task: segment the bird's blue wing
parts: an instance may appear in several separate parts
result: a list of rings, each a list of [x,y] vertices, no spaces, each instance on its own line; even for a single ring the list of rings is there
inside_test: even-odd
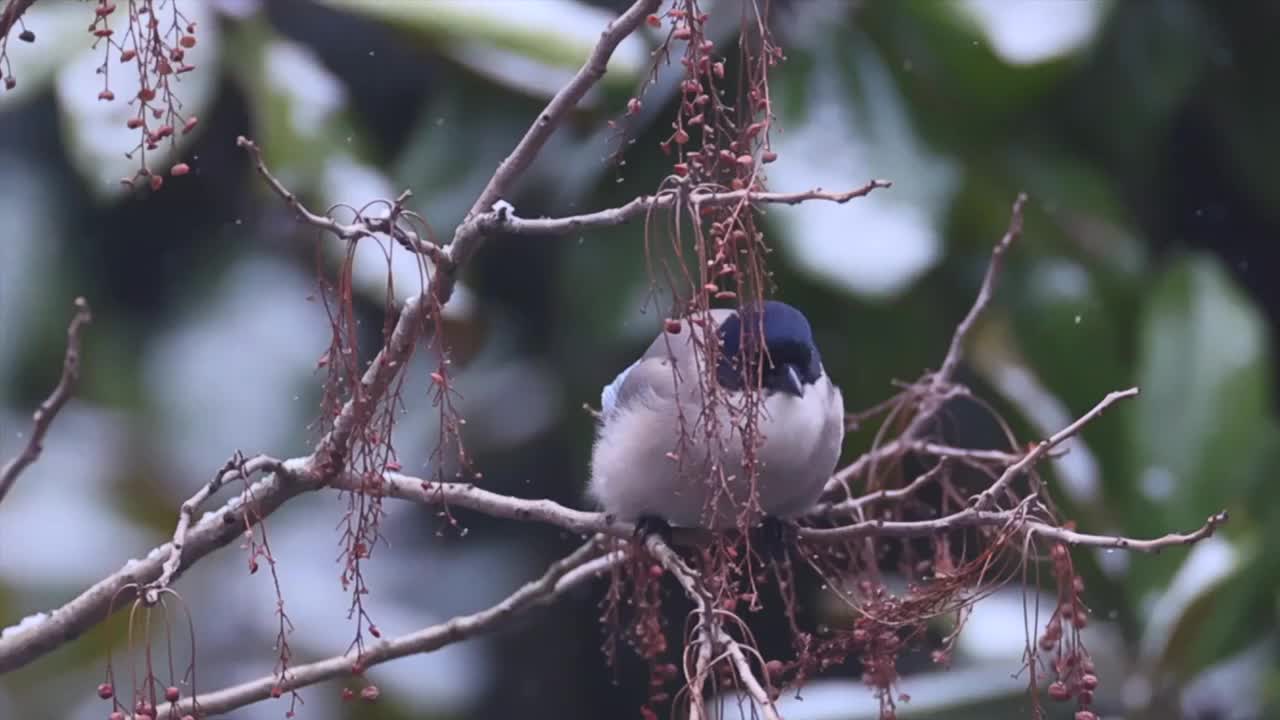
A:
[[[619,393],[629,373],[641,362],[637,360],[621,372],[617,376],[613,381],[602,389],[601,399],[602,411],[602,415],[608,415],[612,413],[616,405]]]

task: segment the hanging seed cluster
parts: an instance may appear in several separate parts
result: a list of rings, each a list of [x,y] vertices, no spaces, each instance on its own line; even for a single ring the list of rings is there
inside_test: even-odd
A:
[[[94,39],[94,48],[103,48],[103,60],[96,70],[102,79],[103,88],[97,96],[100,101],[111,102],[117,99],[110,82],[113,56],[124,68],[132,67],[137,74],[139,91],[126,100],[135,112],[126,122],[126,127],[139,133],[138,144],[125,155],[131,158],[138,156],[139,168],[133,177],[123,178],[121,182],[132,189],[138,181],[145,181],[154,192],[163,186],[164,176],[148,165],[147,152],[157,150],[163,141],[174,145],[178,134],[188,134],[196,128],[199,119],[194,115],[185,115],[175,87],[181,76],[197,68],[187,61],[187,53],[197,45],[197,26],[183,15],[175,0],[126,0],[121,8],[112,0],[97,0],[93,21],[87,29]],[[167,171],[170,176],[179,177],[191,172],[186,162],[177,162]],[[111,19],[119,13],[124,15],[124,28],[118,31],[112,27]]]

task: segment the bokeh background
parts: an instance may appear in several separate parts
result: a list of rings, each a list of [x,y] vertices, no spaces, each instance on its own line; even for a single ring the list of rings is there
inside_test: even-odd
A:
[[[968,306],[1018,190],[1031,193],[1025,240],[1014,251],[997,301],[974,337],[963,376],[1029,439],[1059,428],[1111,390],[1139,384],[1144,394],[1093,424],[1050,471],[1056,498],[1084,530],[1149,536],[1194,528],[1219,507],[1231,510],[1231,525],[1210,541],[1154,557],[1078,551],[1095,619],[1085,638],[1104,669],[1097,707],[1106,718],[1256,718],[1276,716],[1280,501],[1273,336],[1280,300],[1274,281],[1280,220],[1278,5],[1266,2],[1026,0],[860,2],[774,0],[773,28],[789,59],[772,74],[779,116],[772,189],[845,188],[882,176],[896,185],[850,204],[767,209],[779,296],[805,308],[850,409],[869,407],[940,360],[953,327]],[[0,626],[56,605],[170,535],[177,506],[235,450],[291,456],[310,448],[329,324],[313,294],[318,266],[336,268],[339,244],[298,227],[233,144],[238,133],[256,138],[283,181],[315,207],[363,203],[413,188],[412,203],[445,238],[545,100],[574,71],[619,0],[224,0],[181,3],[201,31],[180,95],[201,126],[156,166],[186,159],[194,170],[157,193],[127,194],[116,181],[131,172],[122,103],[98,103],[85,2],[41,0],[24,17],[37,42],[9,44],[18,88],[0,96],[0,455],[11,456],[25,440],[29,413],[56,381],[73,297],[83,294],[93,305],[81,391],[57,421],[43,456],[0,507]],[[650,307],[640,225],[564,237],[495,239],[475,258],[449,311],[469,446],[489,488],[581,506],[592,421],[581,409],[648,341],[661,319]],[[371,670],[384,695],[377,704],[339,702],[340,683],[304,690],[303,718],[635,718],[645,680],[638,667],[605,668],[597,583],[490,636]],[[430,510],[393,502],[370,571],[372,614],[385,634],[403,633],[498,600],[575,542],[557,531],[460,514],[468,534],[447,533]],[[605,80],[551,142],[510,199],[524,216],[596,210],[653,190],[670,167],[656,145],[669,131],[674,73],[663,68],[617,164],[618,136],[607,127],[644,80],[657,35],[647,28],[620,48]],[[1011,587],[978,605],[949,671],[904,659],[902,718],[1030,718],[1023,661],[1023,590]],[[200,687],[209,689],[271,671],[274,597],[267,574],[249,575],[244,550],[226,547],[177,582],[196,619]],[[335,562],[343,501],[326,492],[294,501],[268,521],[299,661],[343,651],[352,635]],[[108,647],[123,648],[124,625],[115,621],[0,681],[0,718],[103,718],[108,710],[95,695]],[[874,718],[876,705],[851,666],[814,683],[783,711],[797,720]],[[426,473],[436,427],[420,356],[396,442],[407,471]],[[369,242],[355,264],[365,325],[375,338],[388,265]],[[721,46],[732,47],[740,10],[735,1],[707,2]],[[278,701],[235,711],[235,718],[283,718]],[[413,265],[401,252],[393,265],[401,290],[415,287]],[[841,621],[816,594],[807,605],[813,624]],[[866,434],[850,437],[847,458],[867,447]],[[129,78],[118,72],[116,96],[128,97]]]

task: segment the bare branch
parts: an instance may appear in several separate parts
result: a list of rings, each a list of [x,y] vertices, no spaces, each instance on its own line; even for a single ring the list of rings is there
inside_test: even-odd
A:
[[[926,398],[917,414],[901,436],[914,440],[942,405],[944,391],[951,381],[963,355],[964,344],[971,330],[992,299],[1003,268],[1005,252],[1022,236],[1024,211],[1028,195],[1020,193],[1013,204],[1009,226],[1005,233],[993,249],[991,258],[977,296],[969,311],[956,328],[947,352],[939,369],[929,379]]]
[[[172,543],[167,543],[152,550],[142,559],[129,560],[119,569],[83,592],[71,601],[49,613],[42,621],[29,623],[20,629],[0,633],[0,674],[20,667],[76,638],[108,617],[111,610],[127,605],[137,596],[138,590],[162,576],[164,562],[172,556]],[[283,471],[274,473],[256,482],[216,511],[206,515],[187,532],[179,566],[170,576],[174,580],[199,559],[241,537],[244,528],[242,515],[246,506],[252,506],[255,516],[266,517],[295,495],[317,487],[315,479],[305,474],[305,459],[283,462]]]
[[[43,449],[43,441],[54,419],[70,397],[80,377],[81,337],[84,327],[92,321],[91,309],[84,297],[78,297],[74,302],[76,311],[67,329],[67,342],[61,376],[52,393],[42,402],[33,415],[33,427],[27,443],[23,450],[0,469],[0,503],[12,487],[21,473],[38,459]],[[11,3],[10,8],[22,3]]]
[[[431,481],[398,473],[385,473],[382,478],[384,494],[391,497],[410,500],[429,506],[451,506],[467,508],[494,517],[514,520],[544,522],[578,534],[603,533],[626,539],[634,533],[634,525],[611,519],[603,513],[576,510],[547,499],[523,499],[492,492],[467,483],[446,483]],[[333,481],[332,486],[339,489],[356,490],[365,487],[357,474],[345,473]]]
[[[765,720],[782,720],[775,704],[768,692],[755,675],[741,646],[726,633],[721,630],[719,640],[724,647],[726,653],[734,666],[738,678],[753,700],[762,709]]]
[[[405,656],[430,652],[440,648],[493,630],[512,617],[536,606],[552,601],[569,590],[610,569],[624,559],[624,553],[615,551],[602,556],[597,542],[594,538],[563,559],[553,563],[541,577],[527,583],[496,605],[476,613],[462,616],[392,639],[385,639],[367,648],[363,655],[348,653],[290,669],[283,680],[273,673],[239,685],[182,700],[175,715],[192,712],[197,705],[202,717],[222,714],[271,697],[334,678],[351,675],[356,664],[366,668]]]
[[[1133,539],[1120,536],[1111,536],[1082,533],[1076,531],[1039,522],[1030,522],[1027,530],[1034,535],[1051,539],[1075,546],[1083,546],[1153,553],[1158,553],[1166,548],[1183,545],[1190,545],[1212,536],[1217,529],[1228,522],[1229,518],[1227,511],[1221,511],[1208,518],[1205,524],[1195,531],[1183,534],[1172,533],[1156,538],[1144,540]]]
[[[519,234],[536,234],[561,235],[588,229],[617,226],[643,216],[651,210],[672,208],[681,192],[673,188],[655,195],[638,197],[622,206],[579,215],[556,218],[523,218],[515,216],[503,206],[477,217],[477,222],[487,229]],[[693,190],[688,197],[694,206],[727,205],[745,201],[756,204],[785,204],[792,205],[811,200],[829,201],[842,204],[867,195],[875,189],[891,187],[892,183],[886,180],[871,180],[864,186],[845,192],[827,192],[817,188],[806,191],[784,193],[741,190],[721,192],[706,190]]]
[[[881,502],[889,502],[901,500],[909,497],[922,487],[933,481],[949,462],[949,458],[943,457],[935,466],[917,476],[913,481],[904,487],[895,489],[883,489],[838,503],[830,503],[819,505],[812,514],[829,516],[847,514],[855,514],[863,512],[866,506]]]
[[[471,220],[490,210],[492,206],[509,193],[516,181],[532,163],[543,146],[566,116],[589,90],[606,75],[608,62],[618,45],[636,30],[649,14],[656,13],[663,0],[637,0],[629,8],[607,26],[587,60],[572,79],[557,92],[513,150],[501,163],[471,208],[466,219]],[[455,246],[477,230],[471,222],[464,222],[457,230],[453,242]],[[463,263],[471,251],[463,248],[454,259]]]
[[[1039,443],[1017,462],[1009,466],[993,484],[977,496],[974,506],[980,510],[987,509],[994,503],[998,494],[1004,491],[1013,480],[1036,463],[1050,450],[1081,431],[1085,425],[1097,418],[1110,406],[1120,400],[1137,396],[1140,392],[1136,386],[1125,390],[1111,392],[1088,412],[1046,440]]]
[[[393,219],[398,213],[393,211],[386,217],[358,217],[353,223],[342,223],[327,215],[320,215],[309,210],[294,193],[272,174],[266,165],[260,147],[251,140],[243,136],[237,136],[237,146],[245,149],[251,155],[258,173],[268,185],[298,216],[299,220],[320,230],[329,232],[343,240],[352,241],[385,233],[406,249],[423,255],[437,262],[443,258],[444,250],[435,244],[420,238],[416,232],[395,223]],[[412,195],[406,190],[395,201],[393,208],[400,208]]]
[[[238,454],[222,467],[210,481],[180,506],[179,519],[171,542],[168,560],[164,562],[161,575],[144,593],[147,604],[155,604],[157,600],[157,592],[169,586],[181,563],[182,553],[189,527],[195,512],[208,498],[217,492],[227,481],[239,478],[247,479],[259,471],[283,472],[283,463],[277,459],[265,456],[259,456],[247,461]]]
[[[800,528],[800,538],[815,542],[845,542],[869,537],[884,538],[901,538],[926,537],[965,528],[1019,526],[1026,532],[1074,545],[1133,550],[1143,552],[1157,552],[1168,547],[1193,544],[1211,535],[1229,519],[1224,511],[1211,517],[1205,526],[1189,534],[1171,534],[1153,539],[1137,539],[1081,533],[1054,526],[1044,521],[1030,518],[1020,508],[998,511],[983,511],[969,508],[933,520],[917,521],[871,520],[834,528]]]

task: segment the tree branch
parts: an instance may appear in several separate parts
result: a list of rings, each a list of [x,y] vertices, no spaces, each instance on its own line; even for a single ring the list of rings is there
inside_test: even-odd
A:
[[[84,591],[79,596],[40,619],[0,632],[0,674],[18,668],[76,638],[107,618],[111,612],[132,602],[137,596],[138,589],[161,577],[164,564],[173,554],[173,543],[166,543],[150,551],[144,558],[129,560],[118,570]],[[206,515],[187,532],[179,566],[170,576],[174,580],[205,555],[242,537],[244,528],[243,513],[251,509],[255,517],[266,517],[291,498],[318,485],[304,473],[306,459],[285,461],[282,472],[274,473],[256,482],[216,511]]]
[[[7,39],[8,34],[24,13],[34,4],[35,0],[10,0],[0,12],[0,41]]]
[[[1185,534],[1169,534],[1155,539],[1138,539],[1082,533],[1054,526],[1044,521],[1031,518],[1020,508],[997,511],[985,511],[969,508],[933,520],[909,521],[870,520],[833,528],[802,528],[798,531],[801,539],[822,543],[843,542],[871,537],[882,538],[902,538],[925,537],[967,528],[1019,525],[1024,532],[1074,545],[1130,550],[1151,553],[1173,546],[1192,544],[1210,536],[1229,519],[1225,511],[1211,516],[1205,525],[1193,532]]]
[[[672,188],[655,195],[638,197],[622,206],[579,215],[555,218],[523,218],[515,216],[505,205],[477,217],[476,222],[487,230],[508,232],[514,234],[534,234],[561,235],[588,229],[617,226],[642,216],[654,209],[665,209],[673,207],[680,192]],[[806,191],[784,193],[740,190],[720,192],[702,189],[693,190],[688,197],[693,204],[706,206],[735,204],[745,200],[754,204],[781,204],[794,205],[805,201],[818,200],[842,204],[867,195],[875,189],[891,187],[892,183],[886,180],[872,180],[863,186],[846,192],[827,192],[817,188]]]
[[[74,302],[76,310],[67,330],[67,342],[60,379],[51,394],[42,402],[33,415],[33,427],[27,443],[23,450],[0,469],[0,501],[1,503],[22,472],[38,459],[43,450],[43,441],[55,417],[69,399],[80,377],[81,339],[83,328],[91,322],[92,318],[90,307],[84,298],[78,297]],[[9,7],[21,4],[14,2]]]
[[[180,506],[179,519],[169,549],[168,557],[163,564],[160,576],[144,592],[145,602],[154,605],[158,600],[158,591],[168,587],[181,565],[182,555],[190,525],[196,510],[228,481],[240,478],[247,480],[259,471],[266,471],[277,473],[284,472],[283,463],[275,458],[260,456],[247,461],[237,454],[222,467],[210,481]]]
[[[994,248],[977,296],[969,311],[957,326],[941,366],[929,379],[925,392],[925,398],[918,412],[901,436],[910,440],[916,439],[926,425],[943,405],[945,391],[952,379],[962,357],[965,342],[977,320],[990,303],[1002,272],[1006,251],[1021,237],[1027,194],[1019,193],[1012,207],[1008,229]]]
[[[455,617],[447,621],[392,639],[385,639],[370,647],[360,656],[350,652],[323,660],[290,668],[282,683],[278,675],[271,674],[231,687],[185,699],[179,703],[176,716],[199,710],[201,717],[223,714],[262,700],[334,678],[350,675],[356,663],[365,668],[410,655],[425,653],[493,630],[512,617],[536,606],[550,602],[566,592],[620,563],[625,555],[617,550],[602,556],[597,541],[592,539],[564,558],[553,563],[540,578],[527,583],[496,605],[473,614]]]
[[[1136,386],[1125,390],[1111,392],[1088,412],[1046,440],[1039,443],[1014,464],[1010,465],[994,483],[977,496],[974,506],[980,510],[988,509],[996,499],[996,495],[1005,490],[1016,477],[1035,464],[1050,450],[1081,431],[1085,425],[1097,418],[1110,406],[1120,400],[1137,396],[1140,392]]]

